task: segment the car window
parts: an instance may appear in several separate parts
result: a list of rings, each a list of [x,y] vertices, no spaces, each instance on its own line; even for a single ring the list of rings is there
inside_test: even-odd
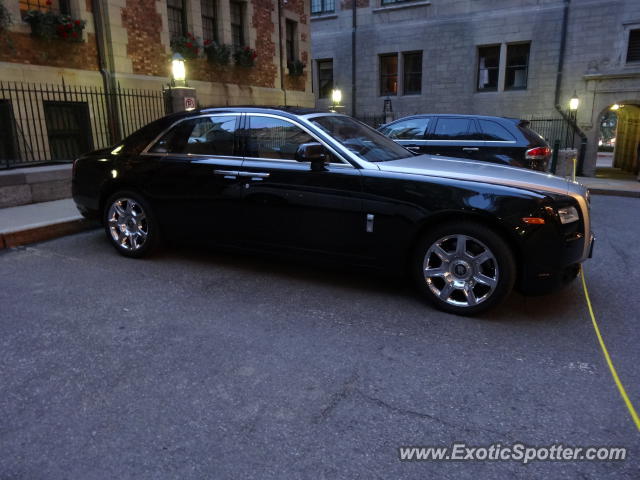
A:
[[[470,140],[473,132],[470,132],[470,126],[471,120],[464,118],[438,118],[434,131],[430,137],[430,139],[437,140]]]
[[[393,139],[423,139],[427,127],[429,122],[429,118],[415,118],[413,119],[403,120],[390,125],[381,130],[381,133]]]
[[[310,121],[355,155],[368,162],[379,162],[395,160],[412,156],[411,152],[374,129],[350,117],[339,115],[314,116]]]
[[[480,125],[483,135],[483,139],[487,141],[516,141],[515,137],[505,128],[496,122],[488,120],[479,120]]]
[[[299,127],[287,121],[271,117],[253,116],[248,117],[249,122],[248,133],[246,145],[246,157],[295,160],[295,155],[298,148],[301,144],[318,141],[309,134]]]
[[[153,153],[163,153],[230,156],[236,155],[235,144],[236,116],[212,116],[208,117],[200,117],[184,121],[180,123],[165,135],[149,150]]]

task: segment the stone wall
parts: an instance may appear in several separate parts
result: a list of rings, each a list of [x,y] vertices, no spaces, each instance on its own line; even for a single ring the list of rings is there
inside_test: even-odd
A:
[[[564,0],[482,0],[420,1],[383,6],[380,0],[371,0],[369,7],[357,8],[357,113],[382,113],[385,97],[380,95],[378,55],[386,53],[399,53],[413,51],[423,51],[422,90],[420,95],[400,95],[391,97],[394,111],[402,113],[458,113],[508,116],[551,115],[555,113],[554,102],[562,26]],[[629,28],[640,28],[640,2],[636,0],[572,0],[570,9],[565,63],[559,101],[564,109],[575,90],[581,101],[577,122],[589,137],[587,173],[595,163],[598,123],[602,111],[615,102],[640,102],[640,65],[625,65],[626,40]],[[336,15],[311,18],[313,37],[313,60],[332,58],[334,63],[334,85],[343,90],[343,102],[349,113],[351,102],[351,9],[336,2]],[[505,70],[507,43],[531,42],[527,89],[477,92],[477,47],[485,45],[502,45],[501,72]],[[328,100],[316,100],[319,107],[328,106]],[[399,61],[399,81],[402,82],[402,65]]]

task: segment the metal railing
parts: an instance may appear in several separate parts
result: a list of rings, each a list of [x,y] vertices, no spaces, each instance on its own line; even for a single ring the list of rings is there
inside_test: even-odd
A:
[[[68,162],[85,152],[110,146],[146,124],[165,115],[165,104],[162,91],[124,89],[117,85],[115,92],[105,92],[102,87],[67,85],[64,80],[59,84],[37,84],[17,82],[0,82],[0,168],[7,168],[54,162]]]

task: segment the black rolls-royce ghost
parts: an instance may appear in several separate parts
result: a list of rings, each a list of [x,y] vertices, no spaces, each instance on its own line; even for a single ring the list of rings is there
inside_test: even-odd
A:
[[[194,238],[221,245],[305,255],[409,272],[423,295],[438,308],[458,314],[476,314],[498,303],[516,286],[525,293],[545,293],[576,277],[579,264],[591,255],[592,240],[587,189],[576,183],[534,171],[485,163],[414,154],[369,127],[345,115],[289,108],[234,107],[205,109],[168,116],[143,127],[114,148],[93,152],[75,160],[73,172],[73,198],[83,215],[102,219],[107,236],[119,253],[133,258],[147,255],[162,238]]]

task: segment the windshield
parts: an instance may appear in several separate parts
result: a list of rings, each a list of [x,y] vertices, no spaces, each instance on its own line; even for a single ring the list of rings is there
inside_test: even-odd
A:
[[[412,154],[398,144],[362,123],[350,117],[339,115],[329,115],[311,118],[310,121],[316,125],[342,145],[362,159],[371,162],[381,162],[395,160],[410,157]]]

